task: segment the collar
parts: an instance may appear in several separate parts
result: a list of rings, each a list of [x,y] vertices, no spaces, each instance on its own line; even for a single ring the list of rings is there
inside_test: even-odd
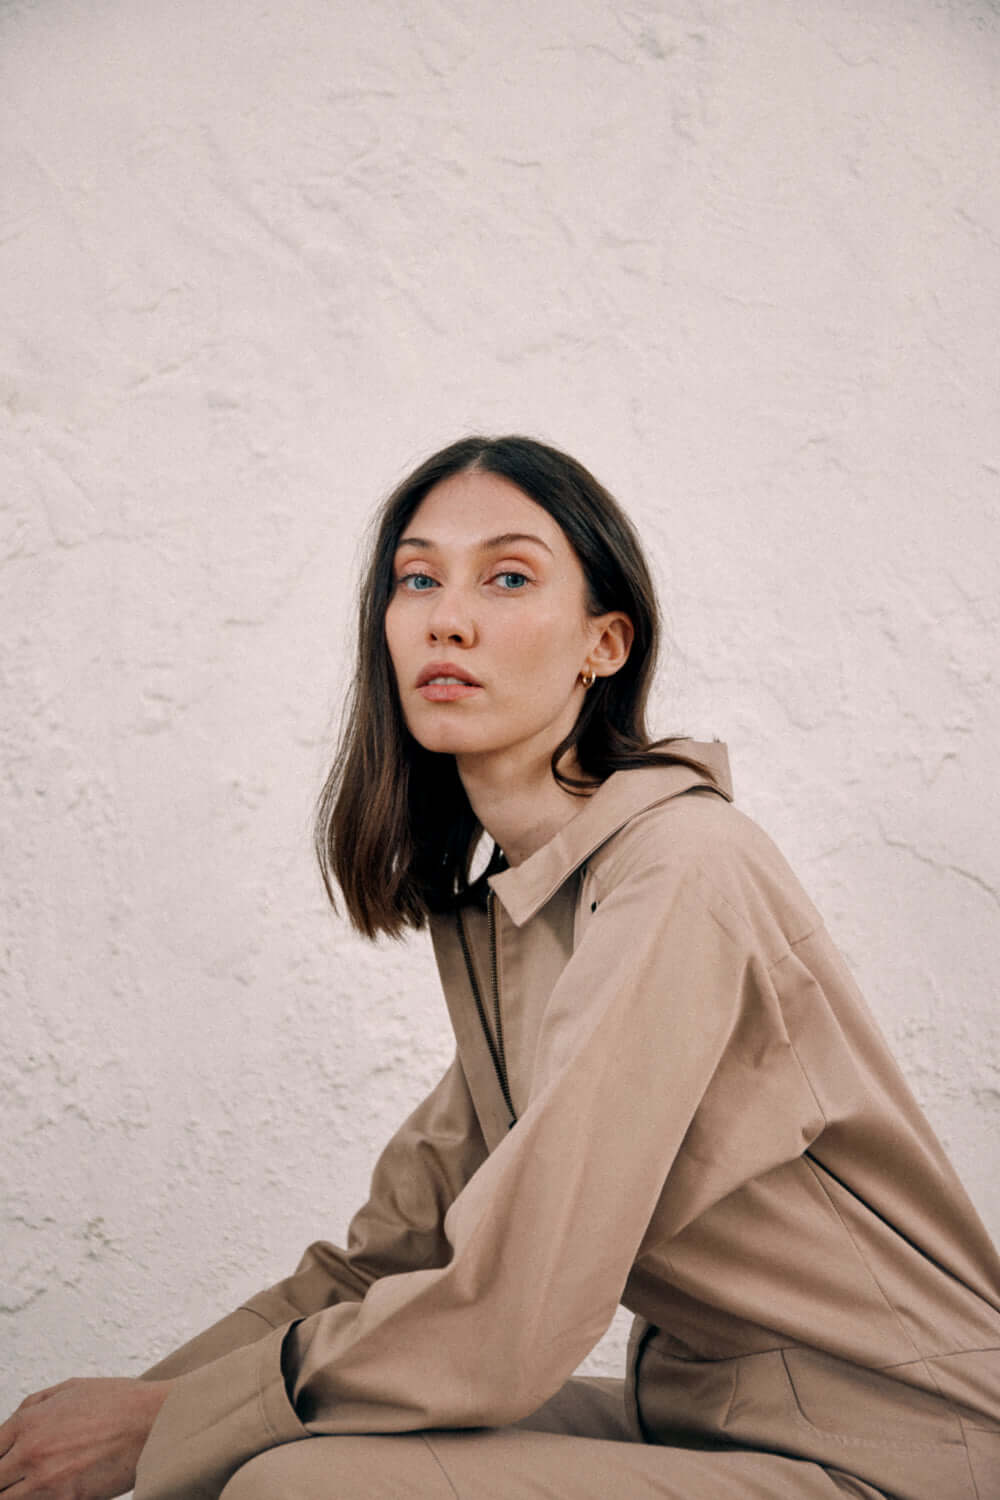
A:
[[[520,926],[530,919],[595,851],[637,815],[698,786],[709,786],[731,801],[732,785],[727,748],[721,741],[706,743],[689,740],[672,741],[668,748],[702,762],[715,775],[715,782],[687,765],[669,764],[615,772],[593,793],[577,815],[546,844],[520,865],[492,876],[488,881],[515,925]]]

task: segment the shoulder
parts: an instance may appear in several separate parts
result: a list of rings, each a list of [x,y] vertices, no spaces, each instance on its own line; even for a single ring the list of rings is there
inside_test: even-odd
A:
[[[718,874],[733,865],[778,863],[788,869],[779,851],[762,829],[730,802],[706,786],[698,786],[656,802],[635,813],[590,857],[591,868],[601,867],[608,878],[619,879],[638,863],[662,861],[679,866],[698,864]]]
[[[759,825],[719,795],[702,786],[662,801],[636,814],[593,853],[588,863],[588,883],[593,883],[592,899],[599,902],[624,882],[637,878],[672,885],[684,880],[697,884],[707,905],[725,914],[760,938],[769,933],[777,954],[821,925],[821,918],[779,849]]]

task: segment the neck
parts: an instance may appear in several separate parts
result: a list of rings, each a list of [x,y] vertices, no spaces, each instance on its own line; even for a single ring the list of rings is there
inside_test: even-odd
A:
[[[517,866],[546,843],[579,813],[586,802],[586,798],[567,792],[552,776],[550,754],[530,755],[521,745],[514,751],[493,753],[488,756],[457,756],[457,768],[472,809],[484,829],[503,851],[509,865]],[[559,768],[570,776],[580,775],[575,756],[563,757]]]

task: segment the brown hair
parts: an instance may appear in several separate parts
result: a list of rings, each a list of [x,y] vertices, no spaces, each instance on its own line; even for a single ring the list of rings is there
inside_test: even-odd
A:
[[[655,590],[636,532],[614,499],[583,466],[564,452],[529,438],[467,436],[431,456],[397,486],[375,516],[369,562],[360,593],[356,668],[336,756],[319,799],[314,842],[330,903],[339,885],[352,923],[368,937],[422,927],[429,913],[450,908],[467,888],[470,861],[481,830],[464,791],[453,756],[425,751],[408,731],[403,718],[385,636],[385,616],[392,589],[395,551],[409,519],[432,487],[454,474],[471,470],[490,472],[511,481],[557,521],[579,558],[587,583],[587,607],[593,615],[622,610],[633,623],[634,637],[628,659],[616,674],[598,678],[588,692],[574,727],[552,754],[552,774],[568,791],[584,796],[616,770],[676,762],[706,771],[697,761],[666,749],[672,740],[650,741],[645,724],[646,703],[655,668],[660,630]],[[568,777],[557,765],[569,749],[574,749],[584,780]]]

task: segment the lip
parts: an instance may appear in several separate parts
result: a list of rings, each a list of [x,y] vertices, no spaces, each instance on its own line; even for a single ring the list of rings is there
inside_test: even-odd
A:
[[[453,702],[473,696],[482,689],[482,685],[475,680],[469,672],[453,663],[430,663],[420,673],[416,684],[417,690],[424,699],[431,702],[444,703]],[[432,681],[433,678],[448,677],[457,680],[445,683]]]
[[[420,673],[416,683],[418,689],[425,687],[436,677],[449,677],[458,679],[460,684],[478,688],[482,686],[467,670],[451,662],[436,662],[428,664]]]

